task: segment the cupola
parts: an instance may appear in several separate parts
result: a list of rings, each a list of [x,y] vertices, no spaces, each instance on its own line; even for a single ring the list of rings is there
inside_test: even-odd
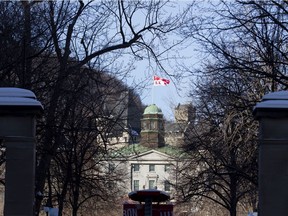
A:
[[[141,120],[141,139],[140,144],[147,147],[154,148],[162,147],[165,145],[164,138],[164,123],[162,110],[159,108],[154,104],[153,104],[146,107],[143,114],[143,118]]]

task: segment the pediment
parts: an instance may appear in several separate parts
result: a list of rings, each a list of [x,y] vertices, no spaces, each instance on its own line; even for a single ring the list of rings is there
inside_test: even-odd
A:
[[[149,151],[141,153],[142,154],[136,154],[130,157],[129,160],[133,160],[148,161],[158,161],[169,160],[173,160],[173,156],[172,158],[170,155],[160,152],[156,150],[149,150]]]

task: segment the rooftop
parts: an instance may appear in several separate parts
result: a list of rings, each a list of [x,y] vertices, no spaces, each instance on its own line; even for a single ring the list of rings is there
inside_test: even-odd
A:
[[[159,108],[154,104],[150,105],[149,106],[145,108],[144,113],[145,114],[162,114],[162,110]]]
[[[152,148],[149,148],[139,144],[131,144],[127,146],[121,148],[117,151],[115,153],[113,156],[118,157],[127,157],[139,154],[152,150]],[[165,154],[176,157],[179,157],[184,154],[183,153],[180,148],[168,145],[163,146],[165,147],[155,148],[153,149],[155,150]]]

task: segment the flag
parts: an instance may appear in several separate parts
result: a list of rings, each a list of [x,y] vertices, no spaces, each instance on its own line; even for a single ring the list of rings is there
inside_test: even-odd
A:
[[[139,135],[138,132],[132,129],[131,128],[131,132],[130,130],[132,136],[138,136]]]
[[[170,80],[162,78],[157,76],[153,76],[154,86],[165,86],[169,84],[170,82]]]

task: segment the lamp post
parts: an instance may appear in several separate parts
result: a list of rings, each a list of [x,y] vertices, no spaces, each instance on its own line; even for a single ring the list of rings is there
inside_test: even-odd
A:
[[[33,92],[25,89],[13,88],[0,88],[0,136],[3,141],[6,148],[6,161],[5,184],[5,190],[4,213],[5,216],[30,216],[34,215],[33,207],[35,194],[34,190],[35,168],[35,139],[36,117],[43,109],[42,105],[36,98]]]

